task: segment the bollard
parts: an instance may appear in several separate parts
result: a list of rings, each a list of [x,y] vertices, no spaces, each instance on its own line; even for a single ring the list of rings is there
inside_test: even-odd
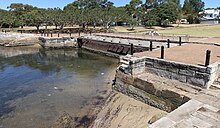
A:
[[[41,31],[41,36],[43,36],[43,33]]]
[[[90,30],[90,35],[91,37],[91,33],[92,33]]]
[[[47,37],[49,37],[49,31],[47,34]]]
[[[209,50],[206,51],[206,55],[205,66],[207,67],[210,63],[211,51]]]
[[[131,55],[133,55],[133,44],[131,42]]]
[[[179,46],[181,46],[182,45],[181,38],[180,36],[179,38]]]
[[[51,37],[53,37],[53,33],[51,33]]]
[[[58,37],[60,37],[59,31],[58,33]]]
[[[153,49],[153,44],[151,40],[150,42],[150,51],[154,50]]]
[[[79,37],[80,35],[80,30],[79,32]]]
[[[70,38],[71,36],[71,31],[70,33]]]
[[[6,34],[6,29],[5,32]]]
[[[164,59],[164,46],[161,46],[161,59]]]
[[[170,48],[170,39],[168,39],[167,42],[167,48]]]

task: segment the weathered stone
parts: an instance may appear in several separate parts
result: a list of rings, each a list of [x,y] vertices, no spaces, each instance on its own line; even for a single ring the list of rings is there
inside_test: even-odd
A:
[[[204,80],[208,80],[210,76],[209,74],[205,73],[196,72],[195,74],[195,78],[204,79]]]
[[[189,70],[184,70],[180,69],[179,72],[179,74],[189,76],[194,76],[195,75],[195,71]]]
[[[145,66],[148,67],[153,67],[154,63],[152,62],[145,62]]]
[[[153,83],[148,82],[148,81],[137,78],[134,79],[134,84],[133,85],[138,88],[147,92],[154,95],[156,92],[157,91],[154,86]]]
[[[171,64],[166,66],[166,70],[174,73],[178,73],[179,71],[179,65],[175,63],[169,63]]]
[[[159,61],[155,61],[154,64],[154,68],[165,70],[166,70],[166,66],[160,63],[157,62]]]
[[[206,81],[205,80],[201,78],[202,79],[198,78],[192,77],[187,77],[187,83],[198,86],[203,88],[207,88],[204,86],[206,85]]]
[[[170,126],[174,125],[176,122],[173,121],[168,118],[164,117],[162,118],[151,125],[150,124],[149,128],[170,128]]]

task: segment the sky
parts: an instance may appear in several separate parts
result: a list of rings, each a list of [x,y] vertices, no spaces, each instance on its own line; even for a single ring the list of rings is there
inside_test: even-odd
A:
[[[60,1],[56,0],[0,0],[0,8],[5,9],[12,3],[21,3],[28,4],[42,8],[52,8],[57,7],[62,8],[66,5],[74,1],[75,0],[58,0]],[[205,8],[218,7],[220,7],[220,0],[203,0],[205,3]],[[115,6],[122,6],[130,2],[130,0],[109,0],[113,2]],[[184,0],[181,0],[181,2],[182,4]]]

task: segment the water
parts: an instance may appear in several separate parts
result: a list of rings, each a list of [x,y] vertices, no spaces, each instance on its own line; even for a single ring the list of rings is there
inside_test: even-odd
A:
[[[79,111],[83,111],[83,107],[99,93],[107,89],[106,82],[108,79],[108,73],[115,69],[117,65],[117,60],[112,58],[106,57],[83,50],[59,50],[45,51],[41,49],[21,48],[6,48],[0,47],[0,128],[35,128],[51,127],[58,118],[61,115],[66,112],[75,117]]]

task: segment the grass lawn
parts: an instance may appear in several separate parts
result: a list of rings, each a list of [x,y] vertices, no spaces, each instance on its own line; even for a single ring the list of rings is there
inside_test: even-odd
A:
[[[202,26],[198,25],[200,26],[195,26],[185,27],[185,28],[183,27],[171,29],[159,30],[160,35],[161,34],[168,35],[176,34],[179,35],[177,34],[183,35],[181,34],[187,35],[199,37],[220,37],[220,25],[212,25],[208,26],[200,25]]]

